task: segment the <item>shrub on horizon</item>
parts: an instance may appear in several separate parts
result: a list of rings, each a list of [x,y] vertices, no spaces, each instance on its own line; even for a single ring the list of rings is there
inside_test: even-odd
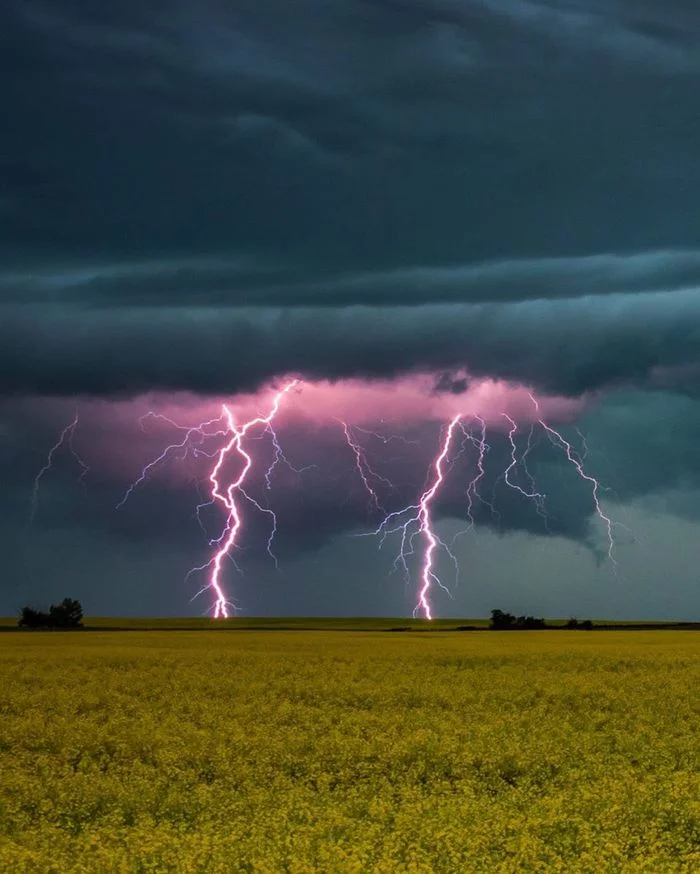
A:
[[[83,611],[79,601],[71,598],[64,598],[58,605],[50,605],[48,613],[28,606],[22,607],[18,623],[19,627],[34,628],[82,628]]]

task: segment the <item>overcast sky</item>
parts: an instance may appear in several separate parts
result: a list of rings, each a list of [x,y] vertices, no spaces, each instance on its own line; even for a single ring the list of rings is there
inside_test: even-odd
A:
[[[418,498],[439,442],[443,396],[465,400],[490,385],[530,388],[601,485],[602,509],[614,522],[616,568],[588,485],[535,422],[530,461],[546,511],[503,482],[512,452],[503,418],[488,400],[490,462],[481,489],[497,510],[477,501],[474,528],[454,542],[462,573],[455,587],[449,560],[438,560],[453,597],[435,592],[437,615],[483,615],[492,607],[547,614],[700,619],[700,162],[700,11],[691,0],[281,0],[100,0],[11,0],[0,7],[0,74],[4,128],[0,143],[0,546],[6,561],[0,577],[0,613],[10,614],[23,603],[75,595],[92,614],[189,614],[207,610],[207,596],[189,603],[202,581],[183,576],[210,556],[206,537],[192,514],[208,474],[207,458],[171,459],[117,511],[125,487],[175,433],[138,419],[147,409],[167,410],[182,423],[243,393],[256,393],[288,373],[306,383],[280,421],[280,443],[298,474],[281,464],[269,493],[260,470],[253,472],[252,491],[279,512],[278,569],[265,553],[269,518],[249,505],[236,569],[226,566],[227,587],[246,614],[407,614],[415,604],[416,582],[391,573],[394,545],[359,536],[378,525],[332,405],[315,404],[312,386],[334,380],[339,398],[368,392],[342,413],[356,434],[376,471],[394,483],[381,497],[389,510]],[[478,458],[468,441],[434,507],[439,530],[446,542],[466,526],[466,490]],[[376,381],[400,394],[417,374],[429,374],[423,407],[420,391],[397,419],[366,411]],[[86,476],[64,443],[43,480],[32,520],[32,481],[77,409],[73,447],[90,469]],[[532,415],[518,422],[518,452],[524,451]],[[269,462],[269,434],[254,445]],[[210,537],[217,525],[216,513],[203,520]]]

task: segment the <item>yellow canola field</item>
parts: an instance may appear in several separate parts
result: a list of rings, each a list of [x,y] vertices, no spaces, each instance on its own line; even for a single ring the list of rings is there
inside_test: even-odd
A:
[[[692,872],[700,870],[698,749],[700,637],[696,632],[456,632],[422,633],[281,631],[0,633],[0,872],[66,872],[200,872],[206,874],[237,872],[592,872]]]

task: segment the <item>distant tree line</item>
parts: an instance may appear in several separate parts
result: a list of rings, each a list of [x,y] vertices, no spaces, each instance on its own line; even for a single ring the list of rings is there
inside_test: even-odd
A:
[[[78,628],[82,627],[83,611],[79,601],[71,598],[64,598],[58,605],[50,605],[48,612],[27,606],[21,609],[18,625],[26,628],[65,629]]]
[[[520,630],[543,629],[553,626],[548,626],[543,618],[526,615],[517,616],[499,609],[495,609],[491,611],[491,621],[490,628],[493,630]],[[572,629],[589,630],[593,628],[593,624],[591,620],[580,621],[575,618],[570,618],[564,627],[568,629]]]
[[[591,630],[593,627],[593,622],[589,619],[580,621],[572,617],[567,621],[566,628],[570,629]]]

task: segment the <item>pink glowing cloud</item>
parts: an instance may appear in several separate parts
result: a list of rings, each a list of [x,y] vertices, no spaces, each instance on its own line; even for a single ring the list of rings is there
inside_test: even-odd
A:
[[[449,473],[469,442],[479,453],[466,487],[468,519],[473,526],[474,498],[484,501],[476,488],[485,471],[487,427],[505,434],[510,445],[510,459],[501,475],[506,485],[535,503],[546,524],[545,495],[536,490],[526,459],[532,447],[532,433],[537,426],[590,486],[598,515],[607,526],[610,556],[613,560],[613,521],[600,509],[598,481],[584,471],[582,459],[552,424],[573,422],[585,408],[586,399],[536,395],[526,386],[493,379],[471,380],[463,373],[449,375],[416,374],[391,380],[305,381],[292,376],[249,394],[226,398],[203,398],[190,395],[156,395],[111,402],[83,401],[79,415],[88,443],[100,457],[100,469],[117,478],[130,474],[130,484],[114,508],[119,512],[152,478],[175,485],[185,480],[209,483],[210,500],[196,506],[197,521],[207,534],[199,511],[206,506],[218,508],[226,516],[220,536],[208,544],[215,548],[208,562],[189,571],[209,574],[202,591],[212,592],[214,617],[227,617],[230,604],[222,581],[223,563],[237,548],[243,522],[242,507],[245,502],[273,520],[267,548],[273,560],[272,544],[277,528],[277,516],[265,498],[256,498],[244,484],[254,466],[259,469],[253,484],[271,490],[271,478],[281,462],[298,477],[316,463],[295,469],[279,443],[279,429],[289,428],[293,433],[292,444],[299,449],[299,434],[308,434],[315,461],[318,441],[332,428],[340,426],[356,472],[377,511],[385,515],[375,532],[383,542],[389,534],[401,535],[397,561],[409,576],[408,556],[417,555],[413,544],[422,539],[420,581],[416,611],[431,619],[430,590],[434,582],[442,587],[434,562],[439,547],[456,563],[456,559],[434,528],[433,505]],[[400,431],[424,423],[440,423],[442,435],[417,503],[386,513],[373,484],[381,482],[393,492],[394,484],[373,468],[351,429],[382,441],[401,440]],[[77,413],[50,451],[34,490],[34,507],[39,480],[51,467],[56,453],[65,443],[85,475],[90,469],[74,447]],[[133,476],[134,457],[147,450],[151,458],[138,463],[139,471]],[[533,487],[525,490],[514,477],[519,468]],[[525,449],[515,439],[523,425],[528,428]],[[57,416],[61,402],[45,405]],[[387,439],[371,428],[396,432]],[[479,424],[479,437],[470,430],[473,423]]]
[[[436,391],[436,375],[423,373],[386,380],[300,381],[289,394],[277,419],[277,426],[293,425],[296,429],[314,431],[337,428],[339,419],[351,426],[400,428],[427,422],[445,423],[455,416],[480,418],[489,429],[507,432],[508,422],[504,415],[521,424],[532,424],[542,417],[552,424],[574,422],[588,405],[588,399],[538,395],[539,417],[533,406],[531,388],[496,379],[465,379],[467,388],[462,392]],[[80,443],[93,470],[99,470],[102,476],[131,477],[147,458],[157,456],[164,446],[181,441],[187,430],[208,421],[220,421],[225,404],[235,422],[252,420],[268,409],[284,380],[277,380],[274,384],[261,387],[257,392],[230,397],[203,397],[184,393],[143,395],[129,399],[104,400],[86,399],[80,401]],[[48,399],[41,403],[41,416],[49,422],[64,423],[77,406],[75,400]],[[188,464],[167,463],[151,470],[148,475],[174,482],[192,479],[192,470]],[[169,454],[168,462],[187,461],[197,456],[195,443]],[[457,373],[455,379],[465,378],[465,374]]]

